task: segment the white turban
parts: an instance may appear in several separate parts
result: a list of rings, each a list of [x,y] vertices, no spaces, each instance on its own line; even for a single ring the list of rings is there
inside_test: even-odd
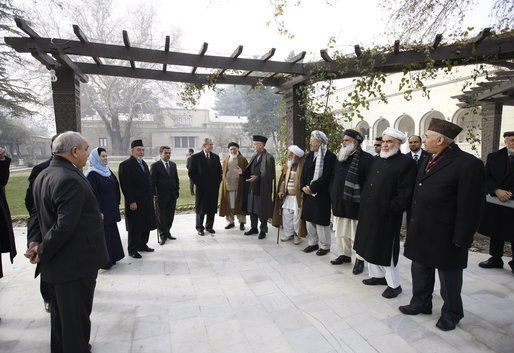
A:
[[[304,151],[296,145],[292,145],[288,147],[289,152],[290,151],[297,156],[301,158],[302,157],[305,155]]]
[[[382,134],[382,136],[387,135],[397,139],[401,142],[401,144],[405,143],[407,139],[407,137],[404,133],[397,129],[391,127],[387,127]]]
[[[317,130],[315,130],[311,132],[311,137],[313,137],[318,140],[322,142],[323,144],[327,145],[328,143],[328,139],[325,133],[321,131]]]

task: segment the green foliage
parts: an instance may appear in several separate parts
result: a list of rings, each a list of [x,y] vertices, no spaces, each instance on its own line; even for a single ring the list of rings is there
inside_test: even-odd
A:
[[[332,113],[328,112],[319,113],[311,112],[306,115],[306,142],[305,140],[306,153],[311,150],[309,144],[311,132],[315,130],[319,130],[324,132],[327,136],[328,140],[328,149],[336,154],[338,152],[341,146],[344,129],[342,125],[338,123],[337,119],[335,117]]]
[[[15,51],[7,47],[2,40],[4,36],[21,34],[17,30],[13,29],[14,22],[14,18],[21,15],[20,11],[13,5],[11,0],[0,1],[0,39],[0,109],[14,117],[20,117],[35,113],[26,107],[27,103],[37,104],[39,103],[33,91],[27,88],[24,79],[16,78],[10,72],[13,68],[23,66],[25,62]]]

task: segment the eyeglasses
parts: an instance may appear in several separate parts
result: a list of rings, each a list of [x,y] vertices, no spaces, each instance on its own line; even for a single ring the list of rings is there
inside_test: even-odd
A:
[[[374,147],[381,147],[381,144],[374,144]]]

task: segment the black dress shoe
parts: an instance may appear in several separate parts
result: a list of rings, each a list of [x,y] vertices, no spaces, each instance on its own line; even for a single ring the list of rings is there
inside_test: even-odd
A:
[[[266,237],[266,233],[264,232],[260,232],[258,238],[259,239],[264,239]]]
[[[168,234],[167,237],[167,239],[174,240],[178,239],[170,234]]]
[[[136,259],[142,258],[142,256],[137,252],[132,252],[134,253],[130,253],[129,256]]]
[[[429,315],[432,313],[432,309],[430,308],[418,308],[412,307],[409,303],[409,305],[400,306],[399,309],[403,314],[408,315],[412,315],[425,314]]]
[[[240,226],[239,227],[241,231],[244,231],[245,229],[245,223],[240,223]]]
[[[351,263],[351,257],[345,256],[346,255],[342,255],[335,259],[330,261],[331,264],[336,265],[340,265],[344,263]]]
[[[352,272],[354,275],[358,275],[362,273],[364,269],[364,262],[365,261],[356,259],[355,265],[354,266]]]
[[[250,230],[244,233],[244,235],[252,235],[257,234],[259,233],[258,229],[254,228],[251,228]]]
[[[443,331],[447,331],[454,330],[456,327],[456,323],[450,320],[440,317],[436,324],[436,328],[437,327]]]
[[[317,245],[310,245],[308,246],[302,250],[304,251],[302,252],[309,253],[319,249],[319,246]]]
[[[159,241],[159,245],[164,245],[166,241],[166,238],[165,237],[161,237]]]
[[[497,258],[491,257],[487,260],[479,263],[479,267],[484,268],[503,268],[503,260]]]
[[[317,256],[323,256],[329,253],[330,251],[330,249],[319,249],[316,253]]]
[[[204,236],[204,231],[202,230],[198,230],[197,234],[201,236]]]
[[[226,227],[225,225],[225,229],[230,229],[235,227],[235,224],[233,223],[228,224]]]
[[[145,247],[144,247],[140,249],[139,250],[139,251],[146,252],[153,252],[154,250],[155,249],[148,247],[146,244]]]
[[[212,229],[206,229],[207,232],[211,234],[215,234],[216,233],[214,229],[210,228]]]
[[[361,282],[366,285],[387,285],[386,279],[385,278],[381,278],[371,277],[371,278],[362,280],[364,281]]]
[[[384,291],[382,294],[383,297],[389,299],[390,299],[397,297],[401,292],[402,294],[402,290],[401,286],[394,288],[388,286]]]

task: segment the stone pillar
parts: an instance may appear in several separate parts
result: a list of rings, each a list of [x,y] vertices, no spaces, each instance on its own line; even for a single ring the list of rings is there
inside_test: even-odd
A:
[[[287,145],[291,145],[294,144],[305,150],[305,121],[303,118],[304,114],[304,110],[300,107],[299,103],[301,95],[298,92],[300,85],[296,85],[286,91],[285,95],[286,111],[286,123],[287,141]]]
[[[481,155],[481,159],[485,161],[488,154],[499,150],[499,146],[500,133],[501,129],[503,103],[487,102],[481,103],[482,109],[482,120]]]
[[[57,81],[52,83],[53,98],[55,117],[56,127],[57,133],[61,133],[65,131],[72,131],[81,132],[80,90],[80,82],[73,70],[66,68],[56,70]]]

